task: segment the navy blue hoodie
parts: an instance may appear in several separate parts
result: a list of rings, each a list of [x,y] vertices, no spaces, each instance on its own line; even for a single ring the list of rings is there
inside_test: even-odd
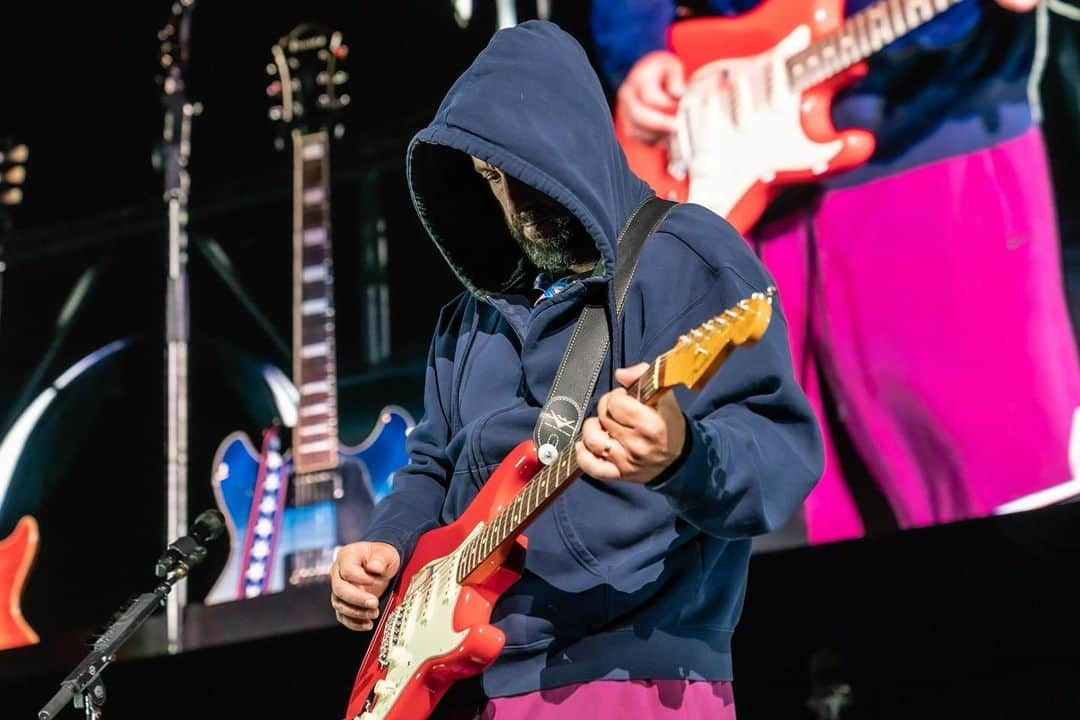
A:
[[[408,175],[414,204],[423,224],[467,290],[441,311],[426,370],[425,415],[409,437],[410,463],[395,475],[393,492],[377,506],[365,539],[391,543],[407,559],[420,533],[458,517],[503,457],[531,432],[586,298],[610,298],[617,232],[650,191],[626,166],[598,80],[578,42],[550,23],[532,22],[499,32],[448,93],[431,124],[415,136],[408,151]],[[797,508],[819,476],[823,462],[819,431],[807,400],[793,378],[785,322],[778,306],[766,335],[755,347],[738,349],[700,393],[676,392],[688,420],[688,443],[681,458],[650,485],[579,479],[530,526],[525,573],[495,606],[494,619],[507,636],[504,653],[484,675],[485,692],[494,697],[600,678],[681,678],[719,680],[731,678],[730,636],[742,608],[751,536],[776,528]],[[721,218],[698,205],[679,205],[645,243],[620,321],[614,324],[612,349],[594,398],[612,388],[612,368],[648,360],[672,346],[679,335],[755,291],[764,291],[771,281],[742,238]],[[577,217],[597,244],[602,258],[595,273],[533,307],[525,295],[533,273],[506,229],[498,204],[471,165],[471,154],[557,200]]]

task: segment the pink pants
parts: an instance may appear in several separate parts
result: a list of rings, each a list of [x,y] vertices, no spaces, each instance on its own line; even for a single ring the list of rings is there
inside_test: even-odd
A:
[[[624,718],[636,720],[736,720],[731,682],[666,680],[650,681],[640,680],[622,681],[597,681],[575,684],[552,689],[490,700],[482,714],[482,720],[598,720],[602,718]]]
[[[763,260],[776,279],[788,321],[797,375],[823,421],[819,368],[828,383],[842,423],[903,528],[986,515],[1003,502],[1068,480],[1067,446],[1072,413],[1080,403],[1080,367],[1065,305],[1055,221],[1041,132],[1034,130],[991,149],[946,159],[856,187],[826,192],[816,210],[763,227],[753,238]],[[861,536],[864,527],[839,469],[834,442],[826,435],[826,473],[804,506],[811,543]]]

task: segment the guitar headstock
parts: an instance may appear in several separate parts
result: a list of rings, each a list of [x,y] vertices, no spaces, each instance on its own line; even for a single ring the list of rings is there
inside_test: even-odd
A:
[[[165,24],[158,33],[159,47],[159,60],[162,74],[157,77],[167,98],[175,97],[179,103],[184,103],[182,79],[188,63],[188,42],[191,14],[196,0],[174,0],[170,8],[169,16]]]
[[[189,41],[192,11],[196,0],[173,0],[168,19],[158,34],[160,71],[157,79],[162,91],[161,100],[165,110],[165,118],[162,141],[152,155],[152,161],[156,169],[163,171],[168,194],[186,194],[189,182],[187,168],[190,151],[190,126],[192,118],[202,112],[202,104],[189,102],[185,80],[189,59]]]
[[[0,206],[12,206],[19,205],[23,199],[23,192],[22,187],[25,183],[27,174],[26,167],[29,155],[28,145],[22,144],[13,144],[9,139],[0,143]]]
[[[316,24],[306,23],[296,28],[272,47],[273,62],[267,66],[267,73],[273,78],[266,92],[277,103],[269,109],[269,118],[279,122],[286,131],[296,130],[310,132],[333,127],[334,137],[341,137],[344,127],[336,120],[340,110],[350,102],[349,95],[340,91],[348,77],[342,66],[348,54],[348,47],[343,44],[341,33]]]
[[[764,293],[755,293],[680,337],[676,346],[663,355],[660,363],[658,388],[672,387],[682,383],[692,389],[699,389],[712,375],[731,352],[738,346],[752,344],[763,336],[770,322],[775,288],[771,287]]]

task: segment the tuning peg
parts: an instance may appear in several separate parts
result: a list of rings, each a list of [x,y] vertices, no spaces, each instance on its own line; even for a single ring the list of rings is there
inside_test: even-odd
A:
[[[265,68],[265,71],[268,76],[273,76],[277,74],[277,65],[274,63],[268,63]]]
[[[0,163],[24,163],[28,160],[29,152],[28,146],[24,144],[20,144],[14,146],[5,153],[0,151]]]
[[[324,47],[317,52],[317,58],[321,61],[325,61],[329,59],[329,53]]]
[[[14,187],[0,192],[0,205],[13,206],[22,202],[23,198],[22,188]]]
[[[317,102],[320,107],[326,107],[330,104],[330,100],[329,95],[324,93],[319,95]]]
[[[316,74],[316,84],[323,86],[327,86],[329,79],[329,75],[326,71],[322,71]]]
[[[291,69],[295,70],[299,68],[300,64],[299,60],[295,57],[290,57],[288,60],[288,65]]]
[[[283,110],[282,106],[274,106],[268,109],[268,115],[271,120],[276,121],[281,120],[283,115]]]
[[[333,49],[334,56],[338,59],[345,59],[348,55],[349,50],[347,45],[342,44]]]
[[[285,148],[285,141],[282,137],[277,137],[274,141],[274,146],[275,150],[280,151]]]
[[[28,160],[29,154],[29,147],[25,144],[18,144],[9,150],[7,158],[9,162],[20,163],[24,163]]]
[[[333,84],[338,86],[344,84],[348,79],[348,74],[344,71],[336,71],[333,76]]]
[[[279,80],[275,80],[268,85],[266,89],[266,93],[269,97],[273,97],[280,94],[282,90],[282,85]]]
[[[351,101],[351,97],[347,94],[342,94],[339,98],[339,102],[341,106],[347,106]]]
[[[345,129],[343,124],[339,123],[333,127],[333,132],[335,139],[341,139],[345,133]]]
[[[13,185],[20,185],[24,183],[26,176],[26,170],[24,165],[15,165],[3,173],[3,182]]]
[[[302,117],[304,114],[304,109],[302,104],[298,102],[293,104],[292,112],[294,116],[298,117]]]

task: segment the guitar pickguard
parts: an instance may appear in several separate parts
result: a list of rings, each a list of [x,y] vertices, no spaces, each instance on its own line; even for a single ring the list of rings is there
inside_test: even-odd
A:
[[[463,586],[456,581],[460,549],[446,556],[432,561],[416,572],[405,591],[402,602],[386,617],[379,650],[379,663],[386,668],[386,676],[375,684],[371,698],[357,720],[383,720],[398,700],[400,693],[413,675],[423,666],[448,654],[463,641],[469,630],[455,630],[455,612]],[[474,536],[483,529],[480,524],[469,537]]]
[[[672,139],[669,155],[669,172],[675,177],[689,179],[688,201],[706,206],[722,216],[728,216],[739,201],[758,183],[772,183],[778,173],[810,170],[814,174],[823,174],[843,148],[842,141],[815,142],[808,137],[802,123],[801,94],[790,85],[785,62],[811,43],[811,28],[800,24],[772,50],[750,57],[716,60],[701,67],[690,78],[687,91],[680,105],[677,131]]]

